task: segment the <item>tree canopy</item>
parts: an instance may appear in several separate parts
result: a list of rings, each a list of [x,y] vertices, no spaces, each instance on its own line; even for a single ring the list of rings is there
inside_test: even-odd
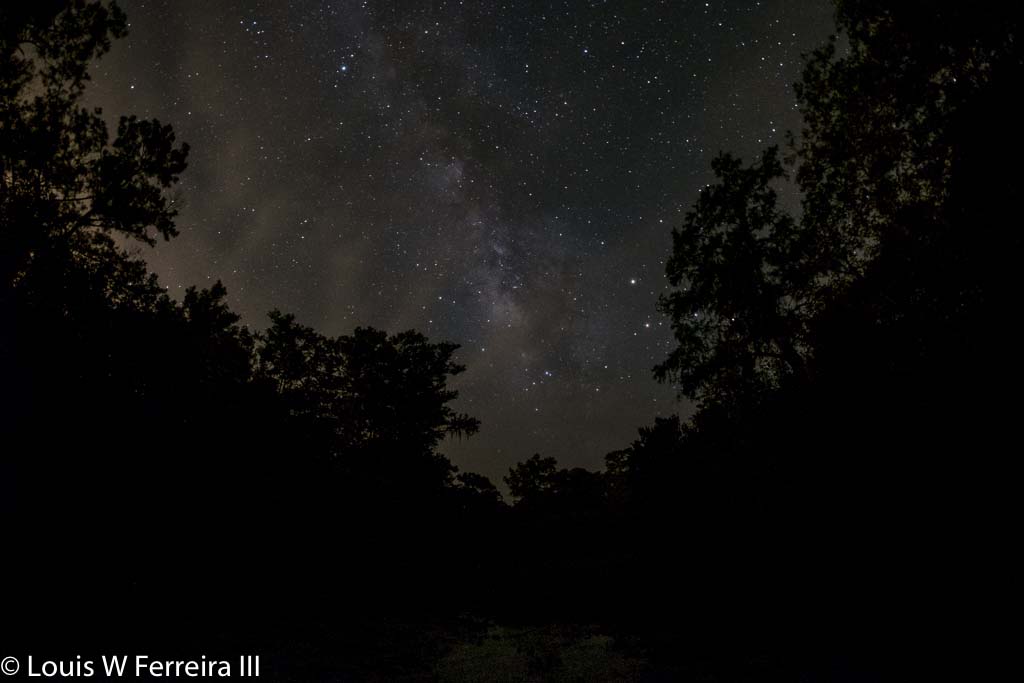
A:
[[[128,22],[116,2],[44,2],[0,4],[0,332],[0,361],[5,379],[0,425],[2,479],[12,488],[17,540],[34,559],[25,565],[24,581],[45,583],[59,563],[47,540],[75,531],[76,585],[106,585],[125,602],[135,598],[118,587],[126,573],[139,594],[176,587],[182,600],[238,591],[241,574],[301,586],[300,570],[315,577],[308,590],[345,592],[357,581],[387,582],[382,572],[413,547],[447,551],[447,561],[406,579],[409,586],[452,580],[461,557],[479,557],[482,551],[447,547],[460,531],[475,533],[475,514],[499,515],[501,495],[484,476],[459,472],[439,449],[443,440],[475,435],[479,421],[451,407],[458,394],[447,383],[466,369],[453,359],[459,345],[432,341],[414,330],[392,334],[365,326],[333,338],[297,322],[294,316],[274,310],[267,330],[251,331],[230,307],[224,285],[187,289],[177,301],[130,249],[132,241],[152,246],[177,236],[174,187],[186,166],[188,146],[177,141],[171,126],[123,115],[111,136],[102,111],[82,106],[92,64],[126,33]],[[208,573],[189,575],[185,558],[158,557],[154,547],[192,539]],[[253,546],[291,548],[252,564],[233,548],[248,542]],[[117,552],[90,545],[98,532],[120,540]],[[358,558],[338,570],[342,553]]]
[[[873,273],[901,259],[935,268],[940,260],[980,283],[982,276],[968,261],[955,262],[952,251],[967,253],[981,245],[994,260],[1009,243],[985,225],[984,215],[1006,214],[997,196],[985,208],[977,183],[980,176],[997,188],[1015,174],[993,147],[993,131],[1012,141],[1011,127],[1000,106],[981,106],[1003,97],[1022,69],[1016,41],[1022,14],[1015,6],[987,3],[984,10],[955,3],[883,3],[850,0],[837,4],[837,23],[841,34],[808,57],[802,80],[795,86],[804,127],[791,141],[785,165],[774,148],[749,166],[725,153],[711,164],[717,181],[705,189],[675,235],[666,270],[672,290],[661,298],[660,309],[670,317],[678,346],[654,371],[658,380],[678,382],[681,394],[697,401],[727,403],[779,386],[785,378],[807,372],[817,351],[812,327],[868,280],[880,280]],[[776,187],[791,176],[801,197],[801,212],[793,216],[778,206]],[[926,295],[919,279],[914,297],[931,296],[936,307],[956,303],[934,299],[943,286]],[[893,301],[886,316],[896,316],[909,301]]]
[[[90,110],[81,105],[91,63],[110,49],[112,39],[126,34],[126,17],[116,3],[72,2],[9,3],[3,10],[0,40],[0,132],[0,252],[3,256],[0,273],[5,290],[24,280],[29,271],[59,259],[64,265],[98,269],[129,258],[114,240],[123,236],[151,244],[159,237],[168,239],[175,236],[173,199],[167,193],[185,168],[188,145],[176,145],[172,128],[157,121],[122,116],[112,140],[100,110]]]
[[[806,294],[795,284],[790,259],[796,235],[795,221],[777,206],[777,195],[771,184],[784,176],[776,148],[767,149],[759,162],[749,167],[728,154],[716,158],[712,167],[720,182],[703,190],[694,209],[688,213],[682,227],[673,231],[673,253],[666,266],[669,283],[676,289],[660,298],[660,309],[670,317],[679,347],[655,370],[656,378],[677,380],[682,393],[695,399],[723,402],[739,394],[777,386],[783,376],[800,370],[805,362],[801,352]]]
[[[285,613],[308,625],[352,620],[365,643],[354,618],[408,605],[604,625],[673,677],[727,680],[799,679],[786,657],[880,658],[907,648],[907,632],[941,636],[949,621],[981,623],[949,590],[967,584],[973,601],[996,603],[1006,596],[991,575],[1007,565],[1016,491],[1009,452],[1019,401],[1007,396],[1024,382],[1015,315],[1020,300],[1018,202],[1024,151],[1013,100],[1024,73],[1020,44],[1022,8],[1012,3],[837,1],[839,36],[808,57],[797,93],[804,126],[785,154],[771,147],[749,163],[725,153],[712,162],[715,177],[676,230],[666,272],[671,290],[659,300],[679,343],[654,374],[700,404],[691,419],[657,418],[629,446],[606,455],[604,471],[559,467],[557,458],[536,454],[507,472],[511,508],[487,477],[458,470],[441,451],[445,439],[473,436],[480,422],[455,409],[458,345],[365,327],[332,337],[274,310],[267,329],[252,331],[231,309],[222,283],[171,297],[126,242],[154,243],[176,236],[173,188],[189,151],[163,123],[123,116],[112,138],[100,113],[81,107],[89,66],[126,33],[126,18],[114,2],[42,1],[0,4],[0,370],[3,376],[0,466],[6,544],[20,552],[2,558],[18,590],[4,606],[5,624],[51,627],[70,603],[87,620],[128,607],[127,630],[146,612],[154,629],[208,628],[210,604],[224,605],[248,637],[247,608],[274,634]],[[199,624],[152,610],[154,604],[201,605]],[[800,211],[788,212],[778,197],[786,182],[800,195]],[[342,639],[320,636],[319,647],[332,653]]]

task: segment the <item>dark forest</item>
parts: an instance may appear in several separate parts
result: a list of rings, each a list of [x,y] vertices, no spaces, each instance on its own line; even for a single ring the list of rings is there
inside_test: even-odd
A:
[[[230,308],[221,282],[172,295],[136,249],[178,239],[175,186],[188,172],[189,148],[166,122],[123,114],[114,129],[85,101],[93,65],[127,35],[129,17],[114,2],[40,0],[0,5],[0,508],[3,552],[0,656],[41,662],[137,653],[173,660],[261,654],[265,678],[276,681],[403,680],[904,681],[956,673],[955,680],[983,680],[1003,637],[989,631],[1011,594],[1015,423],[1023,377],[1015,312],[1020,306],[1022,139],[1014,97],[1024,80],[1019,4],[836,0],[834,37],[806,56],[796,91],[801,128],[751,159],[723,152],[712,162],[713,179],[674,227],[657,307],[675,341],[644,381],[665,383],[696,408],[690,416],[654,417],[597,468],[565,467],[552,454],[524,452],[500,483],[451,463],[441,446],[489,429],[459,399],[452,380],[475,369],[458,361],[459,341],[363,326],[333,337],[278,309],[254,326]]]

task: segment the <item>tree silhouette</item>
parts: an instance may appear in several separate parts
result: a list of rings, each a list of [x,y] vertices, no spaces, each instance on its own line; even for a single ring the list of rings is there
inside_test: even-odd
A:
[[[166,239],[176,234],[173,222],[176,213],[166,192],[184,169],[188,145],[176,146],[172,129],[157,122],[122,116],[112,142],[99,110],[92,111],[80,106],[90,63],[110,49],[110,40],[125,35],[126,18],[117,5],[79,0],[70,3],[54,2],[11,5],[2,9],[0,43],[0,80],[2,84],[0,159],[0,281],[5,290],[18,285],[29,271],[56,258],[84,267],[127,256],[113,243],[115,234],[151,243],[159,236]]]
[[[995,102],[1020,71],[1019,49],[1013,38],[1022,18],[1016,6],[991,7],[982,12],[952,3],[903,3],[897,8],[869,1],[838,2],[836,22],[850,44],[840,55],[836,38],[812,54],[796,90],[804,123],[800,137],[792,138],[789,162],[803,203],[799,221],[778,208],[774,186],[787,178],[774,148],[749,167],[727,154],[712,163],[718,181],[704,190],[681,228],[674,230],[673,252],[665,271],[674,290],[660,299],[660,309],[670,317],[679,346],[654,370],[657,379],[677,381],[683,394],[697,400],[731,404],[778,387],[787,376],[809,373],[820,339],[814,320],[831,319],[830,307],[848,306],[868,280],[893,288],[887,299],[870,304],[876,315],[893,320],[911,308],[966,310],[982,295],[971,289],[987,281],[990,300],[1007,286],[993,283],[991,274],[1003,272],[1011,264],[991,267],[1016,241],[977,220],[984,215],[999,221],[1010,215],[1000,196],[984,202],[979,177],[990,187],[1002,187],[1016,172],[994,145],[1013,140],[1012,126]],[[896,281],[909,288],[900,299]]]
[[[660,309],[670,317],[678,346],[654,372],[661,381],[670,379],[679,383],[681,393],[695,400],[723,403],[740,394],[750,394],[778,385],[782,377],[800,371],[805,361],[802,354],[803,316],[807,295],[796,287],[789,268],[796,228],[793,219],[778,208],[773,182],[784,176],[776,148],[770,148],[752,167],[744,168],[739,160],[729,155],[720,156],[711,164],[719,182],[701,191],[700,198],[680,229],[673,230],[673,253],[666,266],[669,283],[676,289],[658,300]]]
[[[486,477],[477,473],[465,472],[457,475],[456,478],[460,489],[468,492],[473,496],[485,501],[491,505],[497,505],[502,501],[502,496],[493,483]]]
[[[99,112],[81,107],[89,66],[126,32],[126,19],[115,3],[73,1],[0,5],[0,368],[5,378],[0,425],[5,514],[11,512],[10,538],[25,554],[18,564],[4,558],[12,580],[28,588],[8,610],[8,622],[28,634],[34,621],[46,632],[45,614],[65,614],[60,605],[102,594],[104,615],[154,600],[191,606],[211,597],[244,610],[245,594],[261,594],[261,609],[300,612],[307,606],[297,595],[329,597],[352,614],[359,599],[399,610],[445,596],[453,610],[460,562],[478,566],[481,581],[495,554],[482,533],[504,511],[497,489],[482,476],[459,472],[438,449],[443,438],[476,434],[480,422],[450,407],[457,394],[447,381],[466,369],[452,360],[458,345],[432,342],[414,330],[392,335],[368,328],[329,338],[276,311],[266,332],[251,333],[228,306],[224,285],[187,289],[179,302],[170,297],[143,261],[126,252],[126,239],[150,244],[176,236],[171,189],[185,166],[187,145],[177,145],[170,126],[123,116],[112,139]],[[432,556],[436,563],[407,573],[408,558]],[[187,547],[189,552],[167,554],[166,547]],[[37,601],[44,593],[54,612]],[[251,548],[267,549],[254,561]]]
[[[265,333],[257,335],[255,381],[272,386],[293,415],[329,435],[332,456],[352,459],[400,454],[405,464],[389,463],[396,471],[425,465],[434,473],[420,472],[423,481],[448,481],[452,470],[446,459],[436,457],[435,449],[444,436],[469,436],[477,432],[480,422],[467,415],[454,412],[448,405],[459,394],[447,388],[447,379],[466,370],[450,359],[458,345],[443,343],[433,344],[414,330],[390,336],[373,328],[357,328],[352,335],[330,338],[296,322],[293,315],[271,312],[272,325]]]
[[[1024,381],[1024,368],[1007,313],[1021,296],[1017,259],[1022,245],[1015,189],[1021,183],[1021,143],[1009,104],[1024,72],[1018,39],[1024,14],[1018,4],[838,1],[837,22],[842,35],[811,55],[797,90],[804,125],[786,160],[801,197],[801,213],[791,219],[778,209],[772,188],[787,178],[772,149],[748,167],[726,154],[714,162],[717,182],[705,190],[675,237],[667,272],[673,289],[660,303],[670,317],[680,346],[654,371],[660,379],[678,380],[683,393],[702,401],[696,415],[679,431],[662,422],[632,447],[607,458],[614,499],[640,534],[683,526],[706,565],[690,570],[689,579],[716,596],[703,613],[722,613],[725,594],[742,601],[744,616],[769,608],[834,625],[845,638],[870,629],[874,636],[864,649],[879,657],[900,636],[878,614],[907,620],[926,641],[971,613],[953,597],[938,606],[930,597],[956,583],[982,581],[967,558],[998,558],[1006,529],[1009,467],[995,443],[1010,439],[1006,388]],[[658,567],[670,561],[668,553],[640,551],[637,564]],[[786,608],[770,601],[772,590],[791,590]],[[669,577],[651,583],[669,591]]]
[[[812,54],[796,89],[804,127],[795,147],[798,161],[797,180],[804,194],[804,229],[813,245],[807,265],[823,276],[846,282],[863,273],[863,269],[909,217],[935,225],[941,223],[957,170],[954,158],[971,144],[965,135],[980,135],[982,128],[967,131],[960,125],[963,115],[1020,69],[1019,48],[1014,40],[1021,23],[1021,11],[1015,4],[987,3],[978,8],[950,2],[928,3],[917,0],[893,6],[871,0],[837,2],[836,21],[850,46],[840,51],[835,38]],[[989,127],[1001,119],[998,112],[990,111]],[[933,231],[920,230],[915,239],[927,239]]]
[[[513,497],[524,500],[536,498],[551,491],[554,487],[554,478],[557,472],[557,462],[555,458],[549,457],[542,457],[538,452],[525,461],[518,463],[509,469],[509,473],[504,479]]]
[[[28,635],[33,621],[48,635],[69,604],[91,621],[130,605],[129,630],[152,604],[224,604],[240,624],[254,594],[267,641],[299,622],[298,652],[355,642],[379,654],[393,643],[365,626],[374,614],[455,613],[468,606],[479,614],[528,621],[604,623],[669,676],[715,680],[797,679],[835,654],[883,670],[887,638],[907,650],[910,630],[930,640],[952,620],[980,623],[953,593],[964,584],[993,604],[1006,596],[991,576],[1009,563],[1015,480],[1007,454],[1019,403],[992,386],[1015,390],[1024,380],[1014,314],[1020,301],[1018,205],[1023,147],[1012,102],[1024,74],[1020,50],[1021,8],[1010,3],[838,1],[839,37],[811,56],[798,90],[804,126],[786,161],[770,148],[750,165],[724,154],[712,163],[716,177],[674,234],[667,272],[672,290],[659,301],[680,346],[654,371],[701,405],[691,419],[657,418],[630,446],[606,455],[604,473],[566,467],[536,453],[505,476],[513,507],[484,476],[458,471],[441,452],[443,440],[476,434],[478,421],[453,409],[456,345],[368,328],[331,338],[275,310],[265,331],[251,333],[228,306],[224,286],[189,290],[176,302],[122,245],[125,238],[151,243],[175,235],[173,202],[167,194],[185,165],[186,148],[160,123],[123,117],[112,140],[97,113],[80,107],[89,67],[127,27],[116,3],[43,1],[0,5],[0,370],[4,376],[0,458],[6,540],[21,553],[2,558],[6,582],[23,588],[4,605],[5,623]],[[777,187],[793,178],[803,203],[799,217],[780,209]],[[159,613],[148,624],[171,633],[215,628]],[[318,628],[343,623],[344,639]],[[81,607],[87,595],[98,595],[95,612]]]

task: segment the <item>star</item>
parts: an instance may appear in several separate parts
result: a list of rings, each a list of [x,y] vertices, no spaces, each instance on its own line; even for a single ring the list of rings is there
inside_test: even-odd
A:
[[[129,11],[132,45],[116,41],[93,74],[99,107],[120,112],[129,93],[134,112],[169,123],[194,150],[183,179],[180,237],[147,252],[146,260],[172,289],[220,277],[228,288],[232,307],[254,331],[266,329],[268,309],[292,312],[302,322],[336,336],[370,324],[393,333],[415,328],[433,340],[457,344],[459,407],[483,422],[477,437],[448,446],[454,464],[499,480],[524,453],[580,453],[578,463],[600,469],[605,453],[625,446],[637,427],[652,422],[651,402],[667,413],[690,409],[675,402],[675,389],[652,380],[650,353],[638,353],[637,338],[665,329],[656,307],[672,233],[695,199],[689,189],[707,184],[712,150],[723,149],[747,158],[800,122],[793,95],[775,80],[797,81],[801,54],[815,48],[833,29],[830,6],[771,0],[758,2],[666,3],[655,12],[641,3],[582,3],[577,11],[530,10],[511,3],[488,3],[484,13],[467,4],[411,3],[399,16],[356,3],[348,17],[313,0],[260,4],[258,14],[223,21],[224,6],[208,0],[151,0],[144,11]],[[520,427],[533,409],[507,399],[522,390],[510,377],[525,363],[538,382],[531,392],[541,413],[562,426],[535,436]],[[612,401],[625,388],[636,401]]]

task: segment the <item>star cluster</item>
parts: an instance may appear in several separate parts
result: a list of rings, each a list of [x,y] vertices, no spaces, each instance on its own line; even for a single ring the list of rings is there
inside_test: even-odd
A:
[[[132,112],[170,122],[193,149],[178,196],[180,238],[143,254],[171,290],[224,280],[233,306],[252,327],[264,327],[266,310],[279,308],[332,335],[366,324],[394,331],[415,327],[433,339],[461,343],[458,408],[483,420],[481,435],[446,447],[455,464],[499,479],[509,465],[539,451],[569,466],[598,467],[605,452],[626,445],[653,417],[692,409],[650,376],[672,345],[668,323],[655,311],[674,224],[678,225],[700,188],[710,181],[709,161],[722,149],[749,157],[799,125],[791,85],[800,76],[800,55],[821,42],[832,26],[828,0],[589,2],[437,2],[124,0],[132,31],[94,70],[93,100],[110,113]]]

